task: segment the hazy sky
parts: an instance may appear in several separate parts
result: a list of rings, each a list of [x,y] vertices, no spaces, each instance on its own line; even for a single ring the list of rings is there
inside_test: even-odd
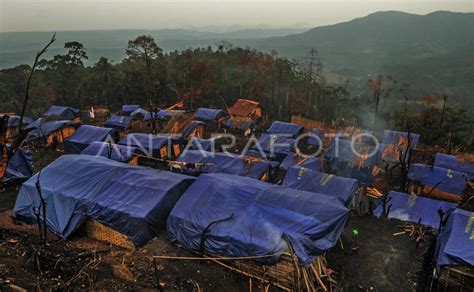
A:
[[[271,1],[267,0],[243,1],[227,0],[213,1],[185,0],[165,1],[161,0],[149,1],[143,1],[79,0],[58,0],[54,1],[32,0],[0,0],[0,31],[43,31],[113,29],[150,29],[171,28],[195,26],[228,26],[232,25],[253,26],[264,24],[274,26],[316,26],[336,23],[350,20],[357,17],[361,17],[376,11],[397,10],[419,14],[424,14],[439,10],[446,10],[460,12],[474,12],[474,0],[453,0],[449,1],[415,0],[383,1],[377,0],[361,1],[313,0],[293,1],[289,0]]]

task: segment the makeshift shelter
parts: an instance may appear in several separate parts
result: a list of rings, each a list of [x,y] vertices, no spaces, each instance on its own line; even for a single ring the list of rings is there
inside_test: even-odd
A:
[[[249,157],[240,157],[239,155],[228,153],[214,153],[205,151],[193,150],[185,151],[175,160],[178,162],[194,165],[189,169],[183,168],[182,171],[188,173],[196,174],[205,173],[224,173],[250,177],[256,179],[267,180],[270,174],[271,168],[271,162]]]
[[[149,115],[151,114],[147,111],[141,108],[139,108],[137,109],[131,113],[130,112],[130,117],[138,119],[144,120],[147,115]]]
[[[154,118],[157,120],[168,120],[174,117],[177,117],[182,115],[186,113],[186,111],[182,110],[170,110],[162,109],[157,112],[149,112],[145,115],[144,120],[149,121],[150,121]]]
[[[341,201],[326,195],[301,191],[254,180],[250,178],[227,174],[202,174],[183,195],[172,211],[168,219],[167,228],[171,240],[179,243],[185,248],[202,253],[231,257],[262,256],[262,261],[269,263],[277,261],[280,255],[288,250],[289,241],[301,265],[309,264],[326,251],[335,245],[341,234],[349,214],[348,210]]]
[[[125,104],[127,105],[122,105],[122,111],[121,111],[124,116],[130,116],[130,114],[140,108],[140,106],[138,105],[131,105]]]
[[[359,183],[356,179],[346,178],[311,170],[304,167],[290,167],[288,170],[283,182],[283,186],[300,190],[311,192],[319,193],[338,198],[342,200],[347,207],[350,205],[358,190]]]
[[[42,170],[40,174],[36,174],[22,185],[15,204],[14,211],[16,216],[36,221],[36,213],[40,208],[40,196],[35,185],[39,177],[41,194],[46,203],[46,222],[49,229],[63,238],[69,238],[85,220],[91,218],[125,235],[138,247],[142,246],[155,236],[164,225],[169,213],[182,194],[194,179],[190,177],[174,173],[136,166],[132,166],[102,157],[95,157],[87,155],[63,155]]]
[[[182,132],[181,136],[185,139],[187,139],[191,137],[201,138],[201,139],[205,137],[206,135],[206,123],[199,121],[193,121],[187,126],[186,126]]]
[[[22,180],[26,179],[32,176],[34,171],[34,166],[32,154],[29,150],[22,148],[17,148],[13,156],[9,159],[5,174],[3,178],[3,183],[14,182],[12,181]],[[0,147],[0,157],[2,157],[2,147]],[[7,150],[9,147],[7,145]]]
[[[45,122],[41,117],[30,124],[26,129],[32,129],[27,136],[26,141],[41,144],[48,146],[57,143],[61,143],[67,138],[73,135],[78,125],[74,122],[69,120],[51,121]]]
[[[292,153],[289,153],[279,165],[280,169],[287,170],[291,167],[296,166],[302,167],[316,171],[321,171],[321,162],[319,158],[317,158],[310,156],[304,156]]]
[[[313,128],[311,131],[311,136],[308,137],[307,143],[310,145],[316,145],[323,146],[320,144],[322,144],[324,136],[324,133],[316,128]]]
[[[117,144],[131,147],[135,147],[140,154],[149,158],[163,158],[171,156],[176,155],[175,147],[179,148],[180,146],[179,138],[172,136],[168,136],[134,133],[132,133],[121,139]]]
[[[414,223],[418,223],[432,227],[437,230],[439,228],[441,220],[438,210],[442,210],[445,214],[452,209],[456,208],[457,205],[452,203],[436,200],[415,195],[409,195],[405,193],[392,191],[388,193],[389,200],[385,210],[388,211],[388,218],[393,218]],[[383,212],[383,206],[380,204],[374,211],[375,216],[380,217]]]
[[[20,121],[21,117],[16,115],[8,115],[9,119],[8,118],[8,123],[6,135],[6,139],[8,140],[12,140],[19,132]],[[32,119],[28,117],[24,116],[26,117],[23,117],[23,124],[24,126],[28,126],[32,121]],[[0,114],[0,119],[3,119],[4,115],[5,114]]]
[[[70,153],[79,154],[83,150],[91,143],[95,141],[107,141],[115,143],[118,139],[118,134],[116,130],[111,128],[106,128],[87,125],[82,125],[76,129],[75,133],[64,141],[64,146],[66,151]]]
[[[238,99],[234,104],[233,106],[228,109],[229,114],[233,117],[247,117],[252,119],[256,118],[261,117],[262,113],[261,109],[260,104],[259,102],[246,99]]]
[[[43,117],[55,117],[58,119],[73,120],[76,122],[80,122],[80,110],[75,108],[62,106],[56,106],[52,105],[44,114],[43,112]]]
[[[219,126],[224,123],[225,117],[226,119],[226,114],[223,110],[217,109],[202,108],[198,108],[194,113],[195,118],[196,120],[204,122],[210,125],[214,124],[215,125]]]
[[[267,134],[279,135],[283,135],[287,138],[296,138],[301,134],[304,132],[304,128],[301,126],[296,124],[278,121],[274,121],[271,125],[266,131]]]
[[[340,176],[357,179],[364,184],[371,184],[373,180],[373,176],[372,171],[378,162],[377,148],[365,144],[357,143],[348,140],[338,139],[334,139],[328,151],[325,155],[325,160],[330,172]]]
[[[423,190],[416,193],[442,197],[445,195],[448,197],[454,197],[455,200],[460,199],[460,195],[462,195],[467,187],[467,177],[462,173],[444,168],[420,164],[411,164],[407,177],[420,187]]]
[[[447,221],[440,234],[439,233],[436,249],[436,265],[467,265],[474,266],[474,240],[471,239],[474,237],[474,217],[472,212],[460,209],[456,209],[449,214]]]
[[[446,223],[439,234],[435,250],[436,265],[437,265],[435,277],[437,276],[436,291],[471,291],[474,286],[474,223],[474,217],[473,213],[460,209],[456,209],[448,215]]]
[[[132,117],[127,116],[123,116],[113,115],[105,122],[105,127],[111,128],[115,129],[120,132],[125,132],[125,133],[131,130],[132,122]]]
[[[404,145],[406,149],[408,142],[408,134],[407,132],[403,132],[388,130],[384,130],[384,132],[382,140],[382,144],[388,144],[401,146]],[[417,145],[419,141],[420,135],[415,133],[410,133],[410,148],[412,149],[416,148]]]
[[[244,131],[250,128],[254,127],[257,119],[261,117],[262,113],[259,101],[258,102],[246,99],[238,99],[233,106],[228,109],[230,117],[226,122],[226,125],[229,129],[240,130]]]
[[[273,159],[280,162],[283,161],[288,154],[293,154],[295,147],[295,139],[290,138],[276,134],[272,134],[262,133],[256,144],[251,146],[249,151],[243,155],[248,155],[258,157],[265,159]]]
[[[220,143],[214,139],[201,139],[194,136],[192,136],[189,140],[185,146],[188,150],[202,150],[212,152],[220,151],[221,147],[220,148]]]
[[[441,153],[437,153],[435,157],[434,166],[440,167],[456,171],[462,173],[466,174],[470,180],[474,180],[474,163],[469,162],[455,156]]]
[[[97,141],[89,144],[81,153],[85,155],[100,156],[108,158],[116,161],[121,162],[127,163],[133,165],[137,165],[138,158],[136,154],[139,153],[136,147],[120,145],[112,143],[102,142]]]

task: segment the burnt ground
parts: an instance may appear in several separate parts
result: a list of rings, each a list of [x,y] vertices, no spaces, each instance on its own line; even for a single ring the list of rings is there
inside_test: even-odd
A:
[[[47,247],[40,242],[36,226],[19,224],[12,219],[12,211],[19,185],[8,187],[5,192],[0,193],[0,291],[17,286],[30,290],[34,289],[41,290],[89,289],[156,290],[158,281],[163,285],[165,291],[198,291],[202,289],[206,291],[248,291],[248,280],[209,261],[167,260],[156,260],[156,267],[151,259],[151,255],[184,256],[196,256],[178,247],[170,244],[164,231],[144,247],[136,251],[129,251],[88,238],[80,233],[67,242],[50,234]],[[431,262],[433,252],[434,236],[429,236],[418,246],[407,234],[396,236],[392,235],[401,231],[400,221],[351,214],[349,221],[342,236],[343,250],[340,243],[327,254],[328,265],[335,273],[341,291],[426,291],[429,286],[432,269]],[[34,153],[37,170],[43,167],[63,153],[50,150],[39,150]],[[356,239],[352,234],[354,228],[360,232]]]

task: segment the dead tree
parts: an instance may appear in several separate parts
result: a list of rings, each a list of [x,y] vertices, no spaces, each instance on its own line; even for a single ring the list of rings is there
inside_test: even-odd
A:
[[[40,182],[41,170],[40,170],[37,177],[37,182],[36,180],[35,186],[37,190],[40,201],[40,206],[39,206],[37,211],[35,211],[34,210],[37,221],[39,231],[40,239],[43,240],[43,243],[46,247],[47,243],[47,211],[46,207],[47,207],[46,201],[42,193]],[[41,217],[42,214],[42,219]]]
[[[27,105],[28,104],[30,87],[33,75],[40,57],[46,52],[49,47],[55,40],[55,32],[51,39],[45,47],[37,53],[27,81],[25,93],[25,97],[22,108],[19,125],[19,133],[18,135],[12,144],[8,153],[8,159],[10,159],[14,154],[16,150],[21,144],[26,137],[28,131],[22,127]]]

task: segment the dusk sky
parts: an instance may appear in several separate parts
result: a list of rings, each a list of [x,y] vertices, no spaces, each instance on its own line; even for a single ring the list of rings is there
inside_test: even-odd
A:
[[[213,1],[184,1],[180,0],[170,1],[151,1],[69,0],[46,1],[40,0],[0,0],[0,32],[17,31],[47,31],[78,30],[117,29],[153,29],[213,26],[217,29],[235,25],[249,27],[264,25],[279,27],[299,26],[306,27],[313,27],[346,21],[378,11],[396,10],[419,14],[425,14],[438,10],[446,10],[458,12],[474,12],[474,1],[431,1],[427,0],[373,1],[293,1],[289,0],[277,1],[258,0],[254,1],[233,1],[229,0]]]

